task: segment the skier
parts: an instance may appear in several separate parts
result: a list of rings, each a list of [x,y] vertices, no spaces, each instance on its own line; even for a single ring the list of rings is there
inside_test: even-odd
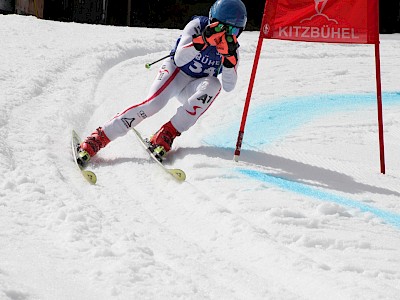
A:
[[[170,149],[175,138],[193,126],[201,115],[208,109],[220,92],[221,87],[228,92],[232,91],[236,85],[239,56],[239,45],[237,39],[245,27],[247,19],[246,7],[241,0],[218,0],[210,7],[209,16],[194,16],[184,29],[169,57],[164,60],[158,75],[152,85],[146,99],[142,102],[127,108],[118,114],[112,119],[97,129],[81,143],[79,151],[78,162],[83,166],[102,148],[115,139],[126,134],[130,129],[136,126],[142,121],[160,111],[172,97],[176,97],[182,104],[177,110],[175,115],[156,132],[150,139],[151,149],[156,156],[162,159]],[[217,77],[220,73],[221,83]]]

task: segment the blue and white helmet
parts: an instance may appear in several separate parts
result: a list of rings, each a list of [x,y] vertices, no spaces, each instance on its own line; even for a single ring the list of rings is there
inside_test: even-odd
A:
[[[225,24],[233,26],[239,28],[244,29],[246,25],[247,21],[247,12],[246,8],[244,4],[241,0],[217,0],[210,9],[209,15],[209,19],[211,20],[215,19]]]

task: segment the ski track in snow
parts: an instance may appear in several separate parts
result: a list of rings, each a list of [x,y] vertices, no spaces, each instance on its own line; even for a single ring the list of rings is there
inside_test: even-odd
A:
[[[399,34],[382,38],[382,79],[385,96],[390,98],[384,111],[387,163],[387,175],[378,173],[379,162],[376,111],[372,100],[375,87],[373,46],[333,45],[266,41],[258,73],[240,163],[231,161],[257,40],[257,32],[244,32],[241,38],[241,79],[234,94],[222,93],[208,113],[186,134],[177,139],[170,163],[187,171],[188,180],[180,184],[154,166],[134,136],[130,134],[113,142],[94,159],[91,167],[98,176],[98,185],[90,186],[82,179],[71,161],[69,145],[70,130],[74,128],[83,137],[127,106],[143,100],[157,71],[157,65],[150,72],[144,69],[144,64],[166,54],[179,34],[178,30],[136,28],[123,28],[43,21],[30,17],[0,15],[0,55],[8,59],[0,67],[0,229],[0,299],[322,299],[396,299],[400,293],[399,174],[400,167],[398,82],[400,66],[398,54]],[[173,101],[161,112],[138,127],[145,135],[152,133],[173,114],[178,104]],[[297,101],[303,105],[290,106]]]

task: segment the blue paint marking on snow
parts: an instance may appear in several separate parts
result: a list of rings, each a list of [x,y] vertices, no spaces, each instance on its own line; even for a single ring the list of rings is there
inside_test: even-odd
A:
[[[370,107],[375,110],[376,104],[376,94],[346,94],[318,95],[289,98],[279,101],[269,102],[262,106],[255,108],[251,108],[246,124],[245,133],[245,138],[243,142],[242,149],[252,149],[267,145],[289,133],[296,128],[305,124],[311,120],[330,113],[347,110],[355,110],[359,107]],[[221,131],[209,136],[204,140],[207,144],[222,147],[231,147],[236,144],[237,135],[239,128],[239,123],[230,124],[229,126]],[[384,108],[388,105],[400,104],[400,92],[387,92],[382,95],[382,100]]]
[[[311,187],[305,184],[289,180],[258,171],[246,169],[238,169],[238,172],[249,177],[295,193],[325,201],[335,203],[340,205],[358,209],[363,212],[367,212],[372,214],[386,223],[394,226],[400,229],[400,215],[367,205],[357,201],[333,194]]]
[[[371,109],[376,109],[376,94],[373,93],[369,94],[363,94],[351,95],[347,94],[335,95],[318,95],[289,98],[279,101],[269,102],[262,106],[251,108],[247,121],[242,149],[246,149],[259,148],[267,145],[284,136],[299,127],[309,122],[318,117],[332,113],[342,111],[357,110],[357,108],[371,107]],[[317,189],[305,184],[274,176],[266,173],[245,169],[238,169],[240,173],[255,179],[286,190],[323,201],[335,203],[340,205],[358,209],[363,212],[368,212],[379,218],[386,223],[394,226],[400,229],[400,215],[379,209],[361,202],[357,201]],[[215,134],[209,136],[204,140],[207,144],[225,148],[229,148],[236,144],[237,134],[240,125],[235,123],[227,125],[224,130],[219,129]],[[385,109],[389,105],[400,105],[400,92],[387,92],[382,95],[383,105]]]

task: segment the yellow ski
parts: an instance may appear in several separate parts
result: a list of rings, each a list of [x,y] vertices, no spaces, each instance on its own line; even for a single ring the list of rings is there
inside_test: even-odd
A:
[[[95,174],[91,171],[87,170],[79,164],[78,165],[77,158],[77,154],[78,156],[77,150],[81,140],[80,138],[74,130],[72,130],[72,135],[71,144],[73,160],[83,176],[89,183],[94,184],[97,182],[97,178]]]
[[[186,175],[184,171],[180,169],[174,168],[169,168],[164,165],[157,158],[149,148],[149,146],[148,142],[144,139],[143,139],[141,135],[136,129],[132,128],[133,131],[140,142],[149,154],[152,159],[166,172],[173,176],[173,177],[179,181],[185,181],[186,177]]]

